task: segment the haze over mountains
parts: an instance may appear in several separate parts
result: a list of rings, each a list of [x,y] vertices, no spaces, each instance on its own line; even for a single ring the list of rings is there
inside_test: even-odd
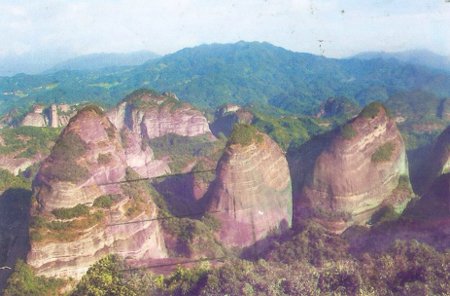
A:
[[[20,73],[32,75],[43,73],[50,73],[65,70],[96,70],[109,67],[130,66],[141,64],[151,59],[157,58],[160,56],[150,51],[140,51],[125,53],[98,53],[76,56],[71,53],[59,52],[36,52],[18,55],[9,55],[0,59],[0,76],[13,76]]]
[[[374,100],[385,100],[391,95],[401,91],[416,89],[428,91],[440,97],[450,96],[450,74],[434,69],[390,59],[333,59],[310,54],[293,52],[267,43],[251,42],[239,42],[234,44],[214,44],[182,49],[175,53],[151,60],[141,65],[115,69],[72,71],[62,71],[38,75],[20,75],[0,78],[0,114],[17,107],[27,108],[35,103],[48,103],[89,101],[111,106],[119,101],[122,97],[136,89],[144,87],[164,91],[174,91],[179,97],[202,108],[214,108],[226,102],[232,102],[240,104],[257,103],[264,103],[293,112],[312,112],[316,106],[329,97],[342,96],[363,105]]]
[[[420,65],[443,70],[450,71],[450,57],[436,54],[431,51],[423,49],[419,49],[415,50],[411,50],[398,52],[382,52],[384,51],[365,52],[355,55],[354,58],[364,59],[364,60],[381,58],[379,59],[394,59],[399,61],[416,65]]]
[[[156,54],[148,51],[136,51],[138,52],[124,53],[99,53],[79,56],[65,61],[57,64],[44,72],[48,73],[55,72],[65,70],[97,70],[110,67],[131,66],[139,65],[144,63],[150,60],[155,59],[160,56]]]

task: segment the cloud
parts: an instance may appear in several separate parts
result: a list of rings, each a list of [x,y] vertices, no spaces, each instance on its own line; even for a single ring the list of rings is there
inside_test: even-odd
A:
[[[3,42],[0,55],[38,50],[66,50],[81,54],[97,52],[118,52],[148,49],[162,54],[175,51],[181,48],[206,43],[219,42],[223,43],[244,40],[268,41],[295,51],[303,51],[340,57],[367,50],[399,50],[420,47],[424,47],[450,56],[450,37],[446,30],[450,25],[450,4],[437,0],[410,1],[404,0],[334,0],[242,0],[238,1],[198,0],[89,0],[60,1],[56,0],[27,1],[21,0],[4,0],[0,5],[0,32]]]

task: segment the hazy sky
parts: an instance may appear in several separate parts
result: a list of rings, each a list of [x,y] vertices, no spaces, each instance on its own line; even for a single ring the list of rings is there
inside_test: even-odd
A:
[[[252,41],[266,41],[295,51],[308,52],[335,57],[342,57],[369,50],[397,51],[415,48],[426,48],[445,55],[450,55],[450,0],[256,0],[223,1],[205,0],[75,0],[71,1],[43,0],[0,0],[0,57],[12,54],[23,54],[46,51],[79,54],[99,52],[125,52],[145,49],[163,54],[204,43],[227,43],[241,40]]]

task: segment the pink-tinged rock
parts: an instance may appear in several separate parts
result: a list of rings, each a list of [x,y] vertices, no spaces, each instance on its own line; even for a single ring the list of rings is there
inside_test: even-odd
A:
[[[378,113],[372,116],[362,115],[364,111],[338,132],[333,135],[330,143],[316,159],[313,170],[308,177],[296,207],[296,220],[307,218],[312,218],[333,232],[340,233],[350,226],[356,224],[364,224],[370,220],[372,215],[383,206],[391,205],[398,212],[402,212],[412,195],[405,194],[395,190],[399,185],[400,177],[406,180],[409,187],[408,168],[404,143],[393,119],[388,116],[384,107],[375,103],[374,107],[378,109]],[[392,148],[386,160],[377,161],[374,155],[382,147],[390,146]]]
[[[130,95],[119,105],[108,112],[107,116],[114,125],[120,131],[125,150],[127,164],[131,167],[143,177],[151,177],[158,176],[170,173],[167,160],[156,160],[148,143],[151,139],[163,136],[169,134],[174,134],[182,136],[189,136],[208,135],[213,138],[206,119],[202,113],[186,103],[182,103],[173,95],[166,96],[153,93],[149,91],[137,91]]]
[[[24,172],[26,169],[34,164],[39,162],[43,158],[39,155],[34,156],[36,157],[30,158],[26,158],[18,157],[20,158],[15,158],[11,155],[6,155],[8,156],[0,156],[0,168],[7,170],[13,174],[17,176],[20,172]]]
[[[169,134],[174,134],[182,136],[194,136],[206,134],[211,135],[207,120],[201,112],[190,105],[186,103],[181,102],[172,96],[164,96],[153,93],[149,91],[138,91],[128,96],[118,107],[107,113],[111,121],[118,129],[122,129],[125,125],[131,130],[140,135],[147,140]]]
[[[80,279],[90,266],[106,254],[113,253],[136,261],[168,257],[158,220],[151,220],[157,217],[158,211],[149,192],[144,189],[128,190],[121,184],[106,184],[125,181],[127,166],[127,157],[118,131],[103,113],[97,108],[89,107],[80,111],[69,123],[62,133],[51,154],[43,163],[33,183],[33,191],[38,203],[33,206],[33,216],[37,216],[49,223],[57,220],[52,211],[57,209],[73,207],[81,203],[89,206],[90,215],[100,215],[89,227],[73,229],[69,227],[66,231],[72,235],[60,237],[51,234],[58,231],[50,228],[39,229],[31,229],[32,234],[37,231],[41,235],[40,239],[32,239],[30,252],[27,257],[27,263],[34,267],[40,275]],[[97,208],[92,206],[97,198],[106,194],[114,195],[114,201],[110,209]],[[81,171],[81,175],[67,174],[62,168]],[[87,217],[78,217],[73,219],[62,220],[63,223],[70,223]],[[73,181],[68,177],[74,177]]]
[[[135,170],[139,174],[143,177],[151,178],[152,177],[163,175],[170,173],[170,169],[168,166],[167,161],[163,160],[158,160],[154,158],[153,152],[149,145],[145,145],[142,143],[142,139],[138,134],[127,129],[123,127],[122,132],[122,140],[125,150],[126,159],[127,165]]]
[[[219,238],[225,245],[237,247],[244,247],[252,245],[266,238],[273,230],[285,230],[291,226],[292,214],[292,194],[291,181],[287,161],[284,154],[277,144],[266,135],[260,134],[261,141],[253,141],[248,147],[237,144],[228,145],[216,168],[216,179],[211,188],[209,210],[221,221],[221,227],[219,233]]]
[[[34,106],[30,112],[26,114],[24,118],[20,124],[22,126],[47,127],[51,127],[55,128],[59,127],[63,127],[67,125],[71,117],[73,117],[76,113],[76,109],[70,105],[64,104],[56,105],[54,104],[47,108],[38,105]]]
[[[106,117],[98,114],[94,111],[84,111],[75,116],[62,133],[49,157],[42,163],[35,180],[35,194],[43,209],[47,212],[57,208],[69,208],[81,204],[91,204],[95,198],[103,194],[108,194],[108,187],[97,185],[120,181],[124,179],[127,166],[125,154],[120,142],[120,136],[115,128]],[[80,171],[62,178],[66,170]],[[75,143],[68,142],[66,147],[61,144],[69,138],[74,138]],[[103,156],[109,159],[104,163],[98,160]],[[77,152],[77,146],[84,147],[82,152]],[[64,148],[56,149],[58,145]],[[73,155],[79,153],[81,155]]]
[[[41,113],[28,113],[24,118],[21,123],[22,127],[23,126],[44,127],[47,126],[47,122],[44,115]]]

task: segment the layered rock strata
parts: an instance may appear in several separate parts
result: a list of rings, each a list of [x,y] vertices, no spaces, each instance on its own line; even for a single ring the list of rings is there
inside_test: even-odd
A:
[[[238,125],[218,164],[216,171],[216,178],[209,193],[210,202],[209,209],[221,222],[219,234],[220,241],[229,246],[238,247],[250,246],[267,237],[270,233],[290,228],[292,219],[292,192],[290,175],[286,158],[279,146],[266,135],[253,131],[251,126],[244,127],[240,132],[246,133],[245,129],[250,129],[250,133],[253,133],[253,138],[247,143],[233,143],[233,139],[236,135],[236,130],[241,125]]]
[[[120,130],[125,126],[132,131],[140,135],[147,140],[163,136],[169,134],[174,134],[184,136],[211,135],[207,120],[201,112],[190,105],[180,101],[173,94],[165,96],[148,90],[140,90],[131,94],[121,103],[115,109],[107,114],[113,124]]]
[[[26,261],[35,268],[39,274],[50,276],[80,278],[92,264],[106,254],[114,253],[133,260],[144,260],[154,258],[162,258],[167,256],[166,250],[158,221],[148,221],[157,216],[157,209],[145,184],[125,183],[116,183],[123,181],[132,174],[131,179],[135,179],[137,175],[127,168],[126,155],[121,142],[121,138],[117,130],[99,108],[87,107],[79,112],[65,128],[48,158],[43,162],[33,184],[33,190],[36,201],[33,207],[33,220],[31,230],[31,248]]]
[[[391,206],[398,212],[402,212],[410,198],[411,194],[405,194],[404,187],[408,193],[410,188],[408,173],[408,167],[404,143],[394,121],[388,114],[385,108],[380,103],[373,103],[368,106],[356,117],[331,136],[328,146],[317,156],[311,173],[305,178],[305,183],[296,206],[296,221],[305,218],[311,218],[319,222],[332,232],[341,233],[351,225],[367,223],[375,212],[384,206]]]
[[[131,94],[121,103],[115,108],[108,112],[108,116],[111,121],[121,132],[125,148],[125,153],[128,164],[142,176],[147,177],[151,177],[164,174],[170,172],[167,161],[155,159],[152,150],[148,144],[152,139],[170,134],[193,137],[194,136],[204,135],[213,138],[206,119],[204,115],[189,104],[180,102],[174,94],[169,93],[164,95],[160,95],[154,92],[146,90],[140,90]]]

